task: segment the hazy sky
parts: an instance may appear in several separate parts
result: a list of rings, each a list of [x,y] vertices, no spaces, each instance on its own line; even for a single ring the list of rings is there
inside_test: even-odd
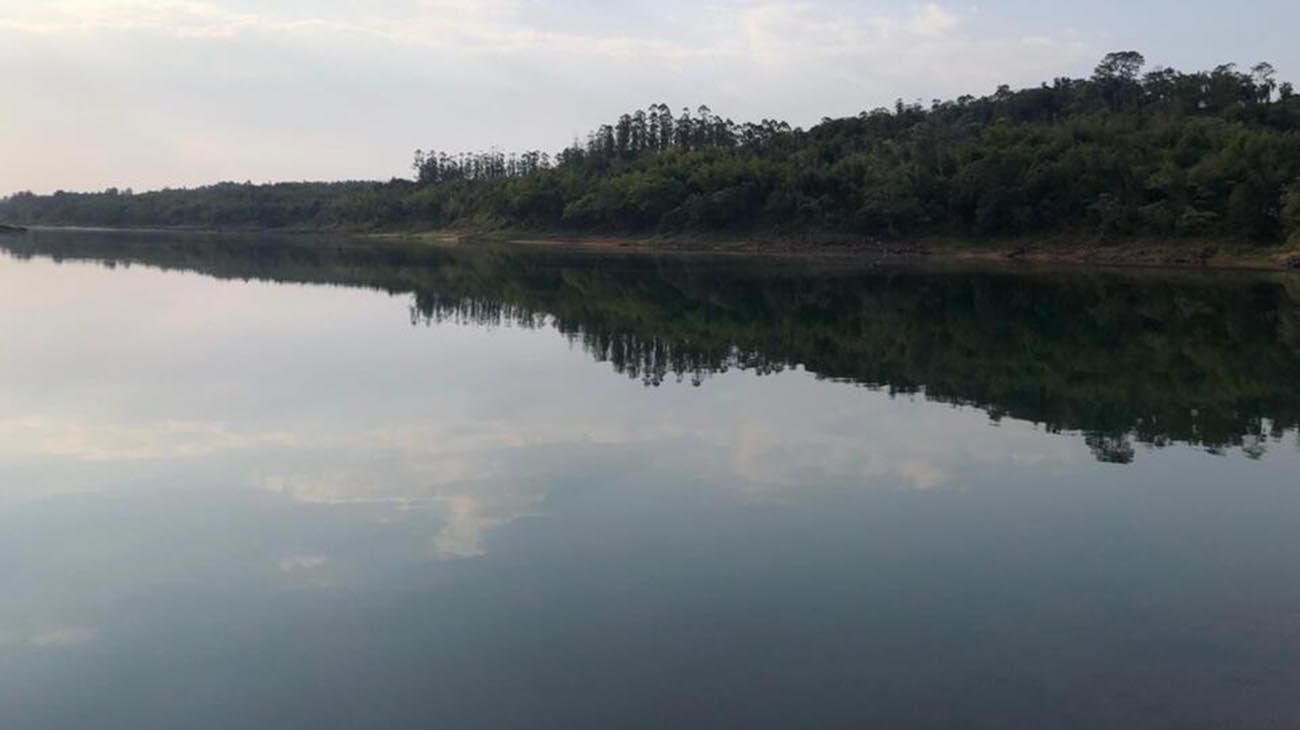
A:
[[[1141,49],[1151,62],[1189,70],[1269,59],[1286,79],[1300,79],[1300,48],[1292,37],[1300,22],[1300,3],[1289,0],[1218,1],[1186,0],[1101,0],[1061,3],[1032,0],[987,0],[981,3],[818,0],[278,0],[0,0],[0,194],[18,190],[149,188],[234,180],[382,178],[406,174],[415,147],[453,151],[486,147],[560,149],[576,135],[627,110],[662,100],[675,108],[704,103],[737,120],[777,117],[801,125],[890,103],[896,98],[919,99],[991,92],[998,84],[1029,85],[1059,75],[1085,75],[1109,49]]]

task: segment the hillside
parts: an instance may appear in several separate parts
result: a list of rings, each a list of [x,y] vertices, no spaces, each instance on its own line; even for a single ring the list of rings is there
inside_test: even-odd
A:
[[[662,103],[627,115],[559,153],[415,154],[415,180],[340,183],[226,184],[189,190],[39,195],[20,193],[0,201],[0,221],[23,224],[380,230],[503,229],[586,234],[834,235],[884,239],[920,236],[1005,237],[1066,233],[1100,239],[1223,240],[1272,245],[1300,238],[1300,96],[1264,62],[1242,72],[1231,64],[1192,74],[1161,68],[1147,71],[1140,53],[1108,54],[1090,79],[1059,78],[1038,87],[920,105],[905,103],[799,129],[776,121],[738,124],[706,109],[675,114]]]

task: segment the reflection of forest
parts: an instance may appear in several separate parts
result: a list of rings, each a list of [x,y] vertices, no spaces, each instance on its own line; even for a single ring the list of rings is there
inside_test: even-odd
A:
[[[1136,442],[1157,446],[1175,442],[1261,454],[1269,440],[1300,425],[1300,396],[1292,381],[1300,370],[1300,282],[1285,275],[967,271],[837,268],[811,264],[606,255],[534,249],[405,247],[199,236],[46,233],[0,243],[10,253],[192,270],[217,277],[340,284],[414,294],[413,319],[418,322],[448,320],[553,327],[620,371],[654,385],[669,377],[702,383],[710,374],[736,368],[768,372],[799,365],[817,376],[986,409],[994,419],[1008,417],[1038,423],[1052,431],[1082,431],[1099,459],[1130,461]]]

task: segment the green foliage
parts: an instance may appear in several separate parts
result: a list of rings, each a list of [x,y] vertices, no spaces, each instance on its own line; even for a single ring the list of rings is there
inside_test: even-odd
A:
[[[376,215],[388,212],[383,210],[349,210],[353,202],[374,194],[380,185],[366,182],[342,182],[338,183],[284,183],[269,185],[226,183],[195,189],[172,189],[143,193],[113,189],[100,193],[70,193],[61,191],[48,196],[18,193],[0,202],[0,217],[37,225],[156,227],[187,227],[211,229],[246,228],[323,227],[339,223],[349,214]]]
[[[1289,242],[1300,244],[1300,179],[1288,186],[1282,197],[1281,220],[1284,234]]]
[[[219,186],[133,195],[111,191],[92,195],[14,196],[0,203],[0,218],[22,223],[202,227],[394,228],[503,227],[577,233],[729,233],[828,234],[878,238],[929,235],[1018,236],[1058,232],[1113,239],[1207,237],[1278,244],[1297,231],[1296,181],[1300,179],[1300,97],[1264,63],[1243,74],[1230,64],[1197,74],[1157,68],[1145,74],[1142,54],[1126,51],[1107,55],[1090,80],[1058,79],[1042,86],[920,106],[903,104],[842,119],[827,119],[806,131],[773,121],[739,125],[704,108],[675,115],[662,103],[621,117],[554,156],[542,152],[461,154],[416,151],[414,182]]]

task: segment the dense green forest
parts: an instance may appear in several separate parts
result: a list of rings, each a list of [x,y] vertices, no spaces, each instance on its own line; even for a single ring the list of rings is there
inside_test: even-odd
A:
[[[1061,79],[1019,91],[1004,86],[989,96],[897,105],[800,129],[775,121],[738,124],[705,108],[675,113],[663,103],[624,116],[560,152],[452,154],[417,151],[414,180],[369,183],[223,184],[199,189],[36,196],[22,192],[0,202],[0,220],[29,224],[362,229],[505,229],[569,233],[838,235],[866,238],[921,236],[1011,237],[1058,232],[1100,238],[1218,239],[1271,244],[1300,239],[1300,96],[1264,62],[1243,71],[1231,64],[1192,74],[1159,67],[1147,72],[1145,58],[1133,51],[1108,54],[1089,79]]]
[[[417,247],[321,238],[281,240],[264,236],[39,232],[0,241],[0,250],[16,256],[93,260],[112,266],[141,265],[197,271],[211,276],[366,287],[411,296],[411,322],[467,321],[479,324],[553,328],[596,358],[652,387],[674,379],[704,385],[717,373],[740,369],[766,374],[793,368],[895,394],[984,409],[993,418],[1029,421],[1055,432],[1079,432],[1100,459],[1121,463],[1136,458],[1137,447],[1187,443],[1213,450],[1238,448],[1259,456],[1273,440],[1300,427],[1300,392],[1293,381],[1300,370],[1300,288],[1289,274],[1131,272],[1051,273],[827,265],[812,261],[618,255],[493,246]]]

